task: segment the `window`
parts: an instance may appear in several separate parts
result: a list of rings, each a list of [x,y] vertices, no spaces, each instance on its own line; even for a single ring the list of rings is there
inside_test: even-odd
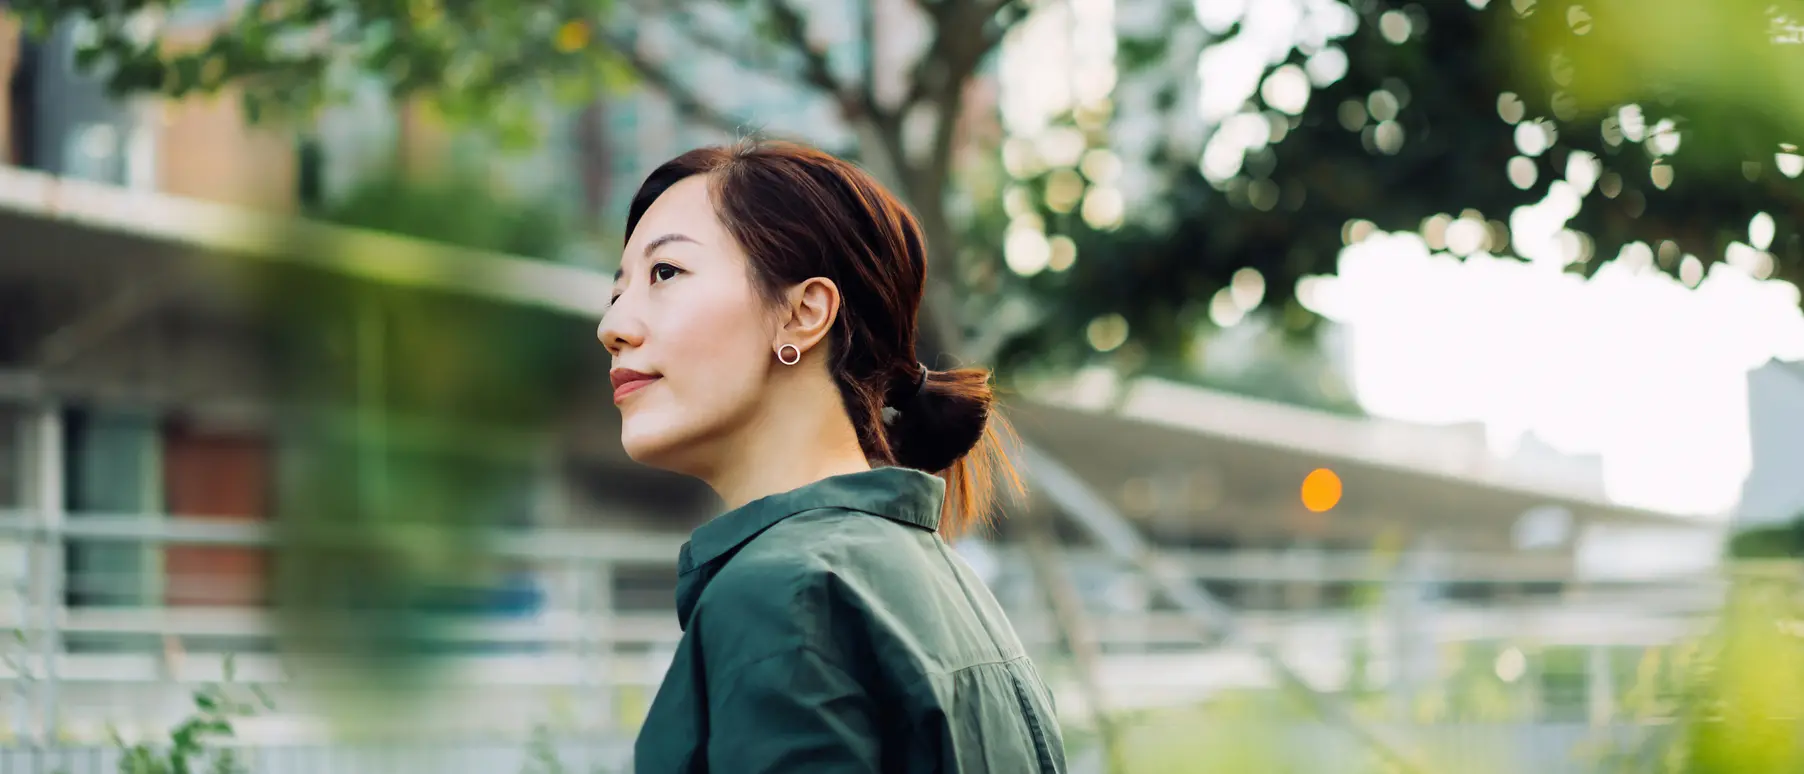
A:
[[[0,512],[16,509],[22,511],[28,504],[28,479],[31,469],[28,413],[23,407],[0,404]],[[25,594],[29,588],[29,541],[21,536],[0,539],[0,608],[19,610],[26,604]]]
[[[80,123],[71,131],[63,146],[62,173],[71,178],[118,185],[125,183],[121,134],[111,123]]]
[[[24,435],[26,431],[25,412],[13,406],[0,405],[0,511],[25,507],[26,448],[24,442]]]
[[[63,435],[65,518],[72,522],[103,516],[141,515],[161,510],[161,487],[159,423],[151,413],[125,410],[75,408],[65,412]],[[133,607],[158,605],[162,595],[162,547],[155,543],[71,541],[65,547],[64,593],[67,604],[73,607]],[[69,652],[143,652],[157,647],[156,636],[136,633],[70,633],[65,640]]]
[[[64,418],[66,518],[73,520],[103,516],[141,515],[161,511],[161,486],[158,423],[149,412],[107,409],[71,409]],[[158,548],[135,542],[73,542],[68,546],[66,590],[70,605],[129,606],[150,604],[159,597]]]

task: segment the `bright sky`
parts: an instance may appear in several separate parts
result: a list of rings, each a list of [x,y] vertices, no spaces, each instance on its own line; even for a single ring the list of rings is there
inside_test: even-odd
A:
[[[1733,507],[1749,465],[1746,371],[1774,357],[1804,358],[1804,314],[1800,314],[1796,287],[1781,282],[1759,282],[1727,264],[1719,264],[1695,290],[1646,267],[1637,254],[1610,262],[1590,281],[1560,272],[1551,262],[1525,262],[1479,254],[1460,262],[1447,253],[1431,254],[1420,235],[1374,235],[1344,251],[1338,277],[1321,279],[1311,290],[1316,307],[1348,326],[1354,387],[1363,406],[1376,415],[1423,422],[1482,421],[1503,446],[1526,430],[1562,451],[1603,455],[1608,496],[1627,504],[1687,514],[1717,514]]]

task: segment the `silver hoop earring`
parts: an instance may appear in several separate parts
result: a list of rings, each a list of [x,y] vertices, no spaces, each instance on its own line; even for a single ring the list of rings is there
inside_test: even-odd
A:
[[[781,363],[788,366],[796,365],[801,359],[801,351],[795,344],[783,344],[778,348],[777,353],[778,358]],[[793,352],[793,356],[786,356],[786,351]]]

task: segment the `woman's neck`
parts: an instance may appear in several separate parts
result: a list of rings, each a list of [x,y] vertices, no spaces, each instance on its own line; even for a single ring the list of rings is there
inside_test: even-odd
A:
[[[822,409],[842,405],[836,387],[829,382],[824,394],[807,394],[799,390],[776,391],[785,398],[766,401],[759,416],[736,438],[721,465],[705,479],[731,510],[763,497],[788,491],[832,476],[871,470],[859,442],[855,428],[843,411]]]

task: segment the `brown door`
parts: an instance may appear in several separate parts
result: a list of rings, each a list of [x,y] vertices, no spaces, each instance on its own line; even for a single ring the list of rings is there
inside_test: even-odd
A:
[[[270,472],[268,443],[255,435],[210,432],[174,427],[165,432],[163,457],[168,513],[175,516],[230,522],[265,522],[270,500]],[[265,549],[226,546],[170,545],[165,552],[165,603],[170,606],[261,606],[266,600],[268,553]]]

